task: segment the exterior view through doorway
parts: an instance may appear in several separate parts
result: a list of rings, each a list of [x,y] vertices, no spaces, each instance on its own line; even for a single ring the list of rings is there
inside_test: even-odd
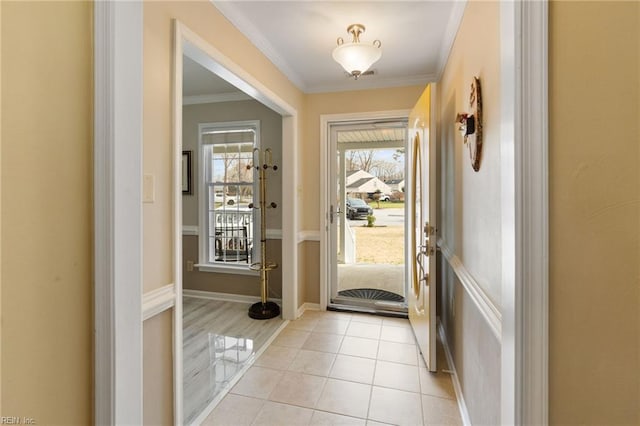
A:
[[[405,194],[407,122],[403,120],[381,121],[377,120],[334,124],[330,125],[329,177],[330,231],[331,250],[330,255],[331,270],[329,307],[382,313],[383,312],[406,313],[407,287],[406,283],[405,250],[406,233]]]

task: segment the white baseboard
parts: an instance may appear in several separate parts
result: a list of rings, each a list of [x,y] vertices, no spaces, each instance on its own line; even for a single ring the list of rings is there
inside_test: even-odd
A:
[[[175,286],[173,283],[145,293],[142,298],[142,321],[146,320],[174,306],[175,304]]]
[[[320,304],[314,303],[305,303],[299,307],[296,314],[296,318],[297,318],[301,317],[304,313],[304,312],[308,310],[319,311],[321,310]]]
[[[241,295],[217,292],[183,289],[183,297],[190,297],[232,302],[252,304],[261,301],[261,298],[256,296]],[[281,306],[281,299],[269,298],[269,300],[274,302]]]
[[[465,403],[463,394],[456,370],[454,361],[449,348],[448,343],[444,329],[441,323],[438,324],[438,330],[448,364],[451,371],[451,376],[459,410],[464,426],[471,426],[472,424],[470,420],[467,408]]]
[[[452,251],[442,239],[439,239],[438,245],[442,254],[447,261],[465,290],[480,312],[488,324],[497,341],[501,343],[502,337],[502,317],[500,309],[493,303],[482,287],[481,287],[462,262]]]

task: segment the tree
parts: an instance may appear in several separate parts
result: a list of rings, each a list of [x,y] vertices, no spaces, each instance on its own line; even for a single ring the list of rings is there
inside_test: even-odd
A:
[[[375,158],[376,150],[370,149],[372,150],[349,150],[346,152],[347,170],[362,170],[368,172],[370,172],[375,164]]]
[[[370,198],[377,203],[377,207],[379,210],[380,206],[380,199],[382,195],[382,192],[378,189],[372,194],[371,194]]]
[[[400,164],[392,161],[383,161],[383,160],[375,163],[371,170],[371,173],[384,181],[391,179],[396,179],[401,178],[404,174],[400,168]]]
[[[401,179],[404,175],[404,147],[396,150],[391,156],[392,160],[386,159],[382,159],[377,155],[382,149],[378,149],[346,150],[346,171],[358,170],[362,170],[372,174],[383,180],[394,179]]]

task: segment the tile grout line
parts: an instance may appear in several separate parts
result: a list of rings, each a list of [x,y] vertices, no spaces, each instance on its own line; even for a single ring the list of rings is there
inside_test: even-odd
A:
[[[382,333],[385,323],[377,324],[355,320],[352,314],[348,318],[340,317],[334,321],[344,321],[346,325],[343,335],[324,331],[319,333],[315,331],[322,319],[318,320],[310,330],[303,330],[291,329],[309,333],[300,347],[290,347],[298,351],[292,360],[288,362],[282,374],[289,371],[315,377],[324,378],[323,383],[317,399],[312,407],[269,400],[273,391],[264,399],[258,398],[266,403],[266,401],[292,407],[297,407],[312,410],[311,420],[316,412],[331,414],[363,420],[367,422],[376,420],[370,418],[372,405],[372,400],[376,374],[380,367],[378,362],[384,362],[380,359],[381,343],[385,342],[410,346],[417,346],[404,342],[397,342],[390,340],[382,340]],[[329,380],[334,380],[344,382],[370,386],[369,399],[365,418],[337,412],[319,409],[318,405],[326,389]],[[333,378],[330,375],[338,360],[338,356],[367,359],[374,361],[373,375],[370,384],[360,382],[349,379]],[[309,373],[302,371],[298,372],[290,370],[295,361],[303,350],[309,352],[314,352],[324,354],[331,354],[333,358],[325,374]],[[346,337],[356,337],[377,342],[375,358],[341,353]],[[305,344],[310,338],[312,334],[326,334],[340,337],[340,342],[335,352],[303,348]],[[453,399],[442,396],[422,393],[422,385],[423,381],[420,375],[421,368],[420,355],[418,351],[415,352],[417,364],[419,392],[407,391],[406,392],[417,394],[419,399],[419,417],[424,425],[425,417],[424,395],[444,400]],[[360,324],[375,325],[379,327],[378,338],[347,335],[351,324]],[[392,364],[407,366],[415,366],[404,362],[388,361],[383,361]],[[378,386],[385,389],[401,391],[405,390],[392,386]],[[387,324],[386,326],[402,329],[405,327]],[[278,368],[262,367],[274,370],[279,370]],[[274,342],[270,342],[269,346],[265,346],[265,351]],[[257,415],[252,423],[257,422]]]
[[[370,391],[369,400],[367,411],[366,420],[367,424],[370,419],[370,415],[373,393],[373,391],[378,364],[379,358],[378,360],[380,348],[380,340],[378,340],[376,355],[372,380]]]

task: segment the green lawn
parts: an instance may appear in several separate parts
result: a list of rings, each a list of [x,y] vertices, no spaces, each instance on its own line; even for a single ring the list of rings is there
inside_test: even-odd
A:
[[[404,201],[395,202],[391,201],[380,201],[379,204],[379,208],[382,209],[402,209],[406,206],[405,205]],[[374,201],[368,203],[369,206],[375,209],[378,209],[378,203]]]

